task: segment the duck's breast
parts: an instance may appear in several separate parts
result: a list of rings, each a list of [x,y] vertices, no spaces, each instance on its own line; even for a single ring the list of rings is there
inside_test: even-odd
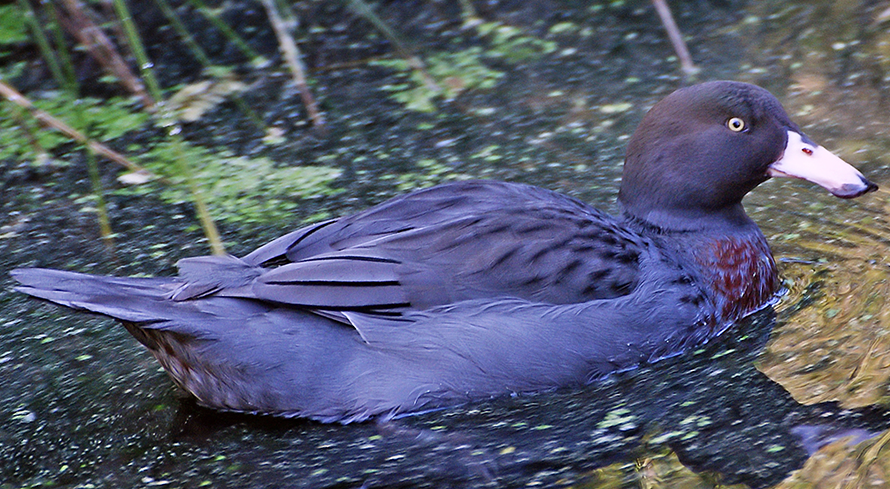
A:
[[[703,240],[693,251],[694,259],[701,268],[708,287],[713,292],[718,311],[724,323],[735,321],[769,304],[780,288],[778,274],[775,262],[765,238],[759,231],[745,235],[716,237]]]

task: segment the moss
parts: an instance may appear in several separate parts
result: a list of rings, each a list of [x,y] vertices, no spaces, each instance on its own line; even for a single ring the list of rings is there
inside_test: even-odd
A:
[[[27,42],[30,40],[25,17],[25,12],[15,5],[4,5],[0,7],[0,45],[13,44]]]
[[[151,118],[147,113],[138,111],[129,99],[117,97],[107,99],[87,98],[74,99],[66,92],[50,92],[44,94],[45,98],[32,101],[35,107],[50,114],[76,129],[99,141],[115,140],[130,131],[143,127]],[[11,104],[2,104],[0,108],[0,158],[10,158],[33,159],[36,152],[31,140],[22,137],[21,121],[26,119],[20,108]],[[70,141],[69,137],[56,131],[48,130],[35,130],[31,132],[39,147],[46,151],[51,151]]]
[[[382,87],[395,100],[410,110],[422,112],[432,112],[436,110],[435,99],[452,100],[465,90],[492,88],[503,75],[502,72],[489,68],[482,60],[483,50],[477,46],[462,51],[434,54],[426,59],[428,72],[439,86],[435,87],[428,84],[422,73],[417,70],[410,70],[409,61],[402,59],[396,59],[373,61],[374,65],[387,67],[404,73],[407,79],[405,83],[386,85]]]
[[[435,53],[425,58],[427,73],[438,86],[432,86],[421,71],[413,68],[408,60],[402,59],[378,60],[371,64],[393,69],[404,74],[405,82],[382,86],[383,90],[389,92],[392,98],[410,110],[422,112],[433,112],[437,109],[436,100],[453,100],[464,91],[476,89],[492,89],[505,74],[491,66],[493,62],[517,64],[536,59],[543,55],[555,52],[558,46],[555,42],[540,39],[526,34],[521,29],[497,22],[490,22],[477,25],[477,33],[487,47],[476,46],[454,51]]]
[[[396,188],[400,191],[407,191],[430,186],[450,180],[463,180],[473,178],[469,175],[458,173],[454,173],[452,167],[432,159],[423,159],[417,162],[417,171],[394,174],[389,174],[381,176],[381,180],[396,180]]]
[[[211,215],[215,219],[235,223],[264,223],[290,218],[300,199],[337,193],[331,182],[341,174],[340,170],[324,166],[277,166],[269,157],[250,158],[234,155],[227,151],[215,152],[201,146],[186,144],[175,145],[165,142],[157,145],[141,157],[146,167],[160,174],[166,175],[175,185],[160,187],[155,185],[135,187],[123,191],[129,193],[157,192],[164,201],[173,204],[191,202],[191,194],[187,191],[186,176],[176,174],[170,170],[178,167],[178,159],[182,158],[189,162],[190,177],[207,198]]]

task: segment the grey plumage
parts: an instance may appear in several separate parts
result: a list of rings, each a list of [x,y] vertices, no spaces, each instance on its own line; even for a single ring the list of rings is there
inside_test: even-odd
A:
[[[616,370],[677,353],[720,333],[737,319],[768,305],[779,288],[777,270],[763,234],[744,212],[740,199],[772,174],[810,178],[845,199],[876,189],[859,172],[802,136],[774,98],[759,87],[733,82],[713,82],[679,90],[652,108],[631,141],[620,194],[623,215],[615,218],[576,200],[534,186],[483,181],[453,183],[411,193],[352,216],[317,223],[287,234],[243,257],[200,257],[181,260],[178,278],[114,278],[43,269],[22,269],[12,272],[22,292],[63,305],[116,317],[147,347],[176,382],[205,405],[221,409],[348,422],[445,406],[487,397],[583,385]],[[816,174],[803,155],[820,155]],[[745,123],[729,128],[728,119]]]

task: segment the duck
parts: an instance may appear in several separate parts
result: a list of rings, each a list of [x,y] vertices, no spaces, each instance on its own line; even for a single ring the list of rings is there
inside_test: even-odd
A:
[[[200,256],[178,261],[178,277],[109,277],[36,267],[13,270],[18,291],[56,304],[116,318],[158,361],[174,382],[202,405],[219,410],[303,418],[340,423],[387,419],[503,396],[582,388],[613,373],[675,355],[717,336],[748,315],[773,304],[782,284],[765,235],[744,211],[742,197],[772,176],[805,179],[846,200],[878,189],[857,170],[805,135],[768,90],[744,82],[712,81],[680,88],[651,107],[629,141],[618,196],[619,215],[610,215],[573,198],[531,185],[480,180],[447,183],[397,197],[358,213],[305,226],[264,245],[245,256]]]

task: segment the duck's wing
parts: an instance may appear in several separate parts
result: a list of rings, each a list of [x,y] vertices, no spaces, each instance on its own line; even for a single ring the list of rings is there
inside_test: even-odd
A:
[[[357,215],[304,228],[272,242],[241,259],[198,258],[184,261],[184,270],[188,283],[176,298],[183,299],[209,293],[253,298],[323,311],[334,318],[345,318],[344,312],[354,311],[390,314],[477,299],[511,297],[548,304],[564,304],[624,296],[639,284],[640,258],[647,245],[643,239],[622,228],[613,218],[570,198],[531,186],[488,182],[466,182],[429,189],[398,198]]]

